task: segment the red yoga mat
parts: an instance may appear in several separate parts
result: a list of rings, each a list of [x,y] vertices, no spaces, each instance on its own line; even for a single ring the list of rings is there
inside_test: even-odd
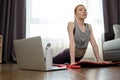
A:
[[[80,69],[82,67],[78,65],[71,65],[69,64],[65,66],[69,69]]]
[[[69,69],[80,69],[80,66],[75,64],[76,65],[64,64],[53,64],[53,66],[64,67],[65,66]]]
[[[120,62],[115,62],[101,63],[96,62],[84,61],[79,61],[81,62],[77,62],[77,63],[72,65],[68,64],[54,64],[54,66],[58,66],[61,67],[65,66],[69,69],[80,69],[82,67],[109,67],[116,66],[120,65]]]
[[[116,66],[120,65],[120,62],[111,62],[103,63],[105,62],[101,63],[95,62],[85,61],[81,61],[76,64],[74,65],[78,65],[82,67],[107,67]]]

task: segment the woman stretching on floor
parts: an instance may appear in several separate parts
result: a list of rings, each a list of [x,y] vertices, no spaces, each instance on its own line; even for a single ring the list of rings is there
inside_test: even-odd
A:
[[[68,25],[68,30],[70,45],[69,43],[69,48],[64,50],[64,51],[59,54],[53,58],[53,63],[58,64],[70,63],[71,65],[77,63],[75,62],[79,62],[82,59],[85,54],[88,44],[89,40],[91,44],[92,45],[94,54],[97,60],[97,62],[102,62],[99,55],[98,46],[96,43],[93,33],[91,25],[87,23],[84,23],[84,20],[87,16],[87,11],[84,5],[77,5],[74,10],[75,20],[74,22],[69,22]]]

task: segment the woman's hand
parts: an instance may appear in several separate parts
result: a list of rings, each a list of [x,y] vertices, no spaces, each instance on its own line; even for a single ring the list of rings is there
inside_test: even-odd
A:
[[[101,63],[111,63],[111,62],[99,60],[96,62]]]
[[[71,63],[71,65],[75,65],[80,63],[80,61],[76,62]]]
[[[78,62],[71,62],[71,65],[73,65],[77,63]]]

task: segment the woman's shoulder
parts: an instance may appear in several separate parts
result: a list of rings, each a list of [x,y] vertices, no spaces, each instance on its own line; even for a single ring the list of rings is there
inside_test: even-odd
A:
[[[69,23],[68,21],[68,25],[74,25],[74,22],[70,21]]]
[[[69,23],[68,21],[68,28],[74,28],[74,22],[70,21]]]
[[[91,24],[87,23],[85,23],[90,30],[91,30],[92,26],[91,28]]]
[[[87,25],[87,26],[91,26],[91,24],[87,23],[83,23]]]

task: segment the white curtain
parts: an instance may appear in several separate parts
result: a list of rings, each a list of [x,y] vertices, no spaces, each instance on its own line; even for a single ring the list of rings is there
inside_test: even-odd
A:
[[[27,0],[27,35],[26,37],[41,36],[42,38],[43,47],[45,48],[46,45],[49,41],[52,45],[53,51],[54,51],[54,55],[56,55],[60,52],[64,50],[64,49],[69,47],[69,41],[67,29],[67,23],[70,21],[74,21],[74,9],[76,5],[81,4],[85,5],[87,9],[88,13],[88,16],[86,20],[85,21],[86,23],[90,23],[91,24],[93,29],[94,35],[99,46],[100,54],[101,52],[101,35],[103,32],[103,19],[102,4],[102,0],[67,0]],[[88,49],[85,56],[88,57],[94,57],[91,47],[90,43],[88,46]]]

